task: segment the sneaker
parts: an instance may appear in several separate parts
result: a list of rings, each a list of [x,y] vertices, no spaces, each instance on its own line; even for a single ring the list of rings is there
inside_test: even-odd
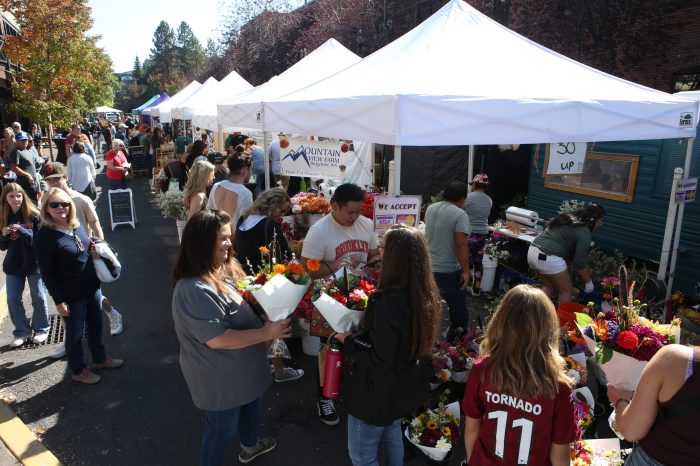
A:
[[[276,383],[282,383],[297,380],[301,378],[304,374],[303,369],[296,369],[289,367],[285,367],[282,372],[282,374],[278,376],[276,373],[273,378]]]
[[[317,403],[318,413],[320,418],[323,423],[330,426],[337,425],[339,422],[339,418],[335,409],[333,400],[328,398],[320,397]]]
[[[48,336],[48,332],[37,332],[39,333],[35,333],[31,341],[35,344],[39,344],[43,343],[47,340]]]
[[[66,355],[65,344],[63,343],[58,346],[54,352],[50,354],[50,357],[54,359],[59,359]]]
[[[122,315],[113,308],[114,316],[107,314],[110,322],[110,335],[115,336],[121,334],[123,330],[123,326]]]
[[[121,367],[123,365],[124,361],[120,359],[114,359],[108,356],[103,362],[99,363],[92,363],[91,369],[95,370],[108,369],[113,369]]]
[[[98,383],[101,379],[99,376],[92,372],[88,368],[84,368],[79,374],[75,374],[71,376],[72,380],[80,383],[89,384],[94,384]]]
[[[239,454],[238,458],[241,463],[248,463],[252,461],[257,457],[273,450],[276,446],[276,440],[267,438],[259,439],[258,444],[252,452],[244,450]]]
[[[21,346],[26,342],[27,338],[28,337],[17,337],[19,338],[14,338],[9,345],[10,348],[17,348]]]

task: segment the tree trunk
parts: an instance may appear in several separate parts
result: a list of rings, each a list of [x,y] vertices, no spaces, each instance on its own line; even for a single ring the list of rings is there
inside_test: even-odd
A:
[[[55,161],[53,147],[53,127],[51,114],[49,114],[48,117],[48,138],[50,157],[50,161],[53,162]]]

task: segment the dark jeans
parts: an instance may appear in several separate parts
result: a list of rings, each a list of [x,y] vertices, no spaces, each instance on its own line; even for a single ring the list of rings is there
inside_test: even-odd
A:
[[[482,275],[483,275],[483,266],[482,264],[484,249],[488,235],[487,234],[471,233],[468,240],[469,254],[469,261],[470,265],[473,270],[473,282],[475,288],[479,288]]]
[[[467,329],[469,320],[466,299],[467,295],[466,290],[460,288],[461,271],[457,271],[448,273],[433,273],[434,277],[442,298],[446,301],[449,308],[450,326],[450,331],[450,336],[456,328],[462,328]]]
[[[81,340],[85,327],[87,327],[87,342],[92,355],[92,363],[103,363],[106,358],[105,348],[102,342],[102,316],[101,305],[102,297],[100,289],[91,295],[79,300],[67,301],[69,315],[63,318],[66,326],[65,345],[69,367],[74,374],[79,374],[86,366],[83,360],[83,349]]]
[[[110,189],[113,190],[123,189],[127,189],[127,184],[126,179],[117,180],[113,179],[110,179]]]
[[[94,181],[91,181],[89,185],[86,188],[81,194],[87,196],[94,201],[97,197],[96,193],[96,189]]]
[[[202,466],[220,466],[228,444],[235,434],[239,433],[241,446],[252,448],[258,444],[258,432],[261,404],[261,397],[245,405],[222,411],[206,411],[205,427],[202,445]]]

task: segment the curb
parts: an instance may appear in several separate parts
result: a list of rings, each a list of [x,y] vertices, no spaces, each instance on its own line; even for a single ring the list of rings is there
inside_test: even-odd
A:
[[[61,466],[60,462],[40,441],[15,414],[5,402],[0,400],[0,438],[7,447],[10,452],[25,466]]]

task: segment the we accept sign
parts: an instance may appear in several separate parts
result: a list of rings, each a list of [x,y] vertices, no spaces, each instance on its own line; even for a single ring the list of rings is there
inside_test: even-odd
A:
[[[346,166],[347,156],[354,153],[351,144],[341,142],[319,141],[312,141],[301,138],[289,138],[289,146],[280,148],[281,173],[285,175],[318,178],[324,178],[341,179]]]
[[[374,199],[374,227],[375,231],[384,231],[389,229],[394,225],[400,224],[412,227],[417,227],[420,218],[421,200],[421,196],[376,196]]]

